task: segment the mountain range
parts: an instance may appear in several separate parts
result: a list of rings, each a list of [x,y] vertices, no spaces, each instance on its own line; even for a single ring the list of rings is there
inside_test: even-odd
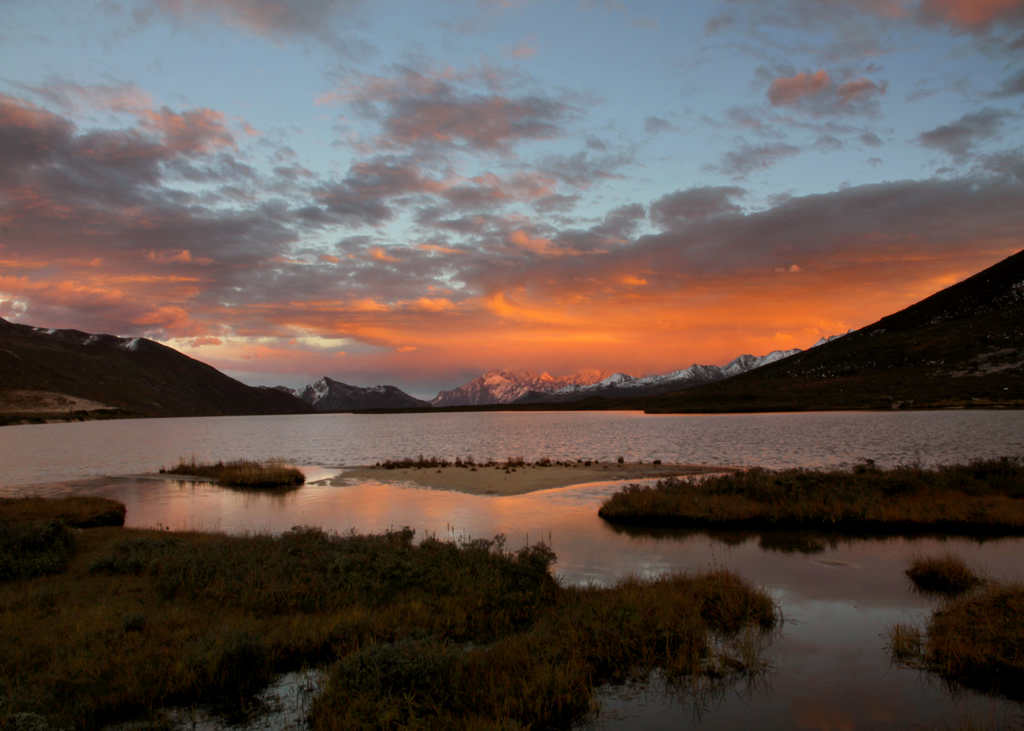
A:
[[[210,366],[151,340],[35,327],[0,320],[0,423],[56,418],[308,413],[328,411],[454,407],[609,409],[643,409],[654,412],[757,411],[823,409],[990,406],[1024,407],[1024,254],[1023,250],[965,280],[859,330],[820,341],[807,351],[776,351],[764,356],[742,355],[723,366],[695,365],[665,374],[635,378],[625,374],[582,371],[565,377],[500,370],[490,371],[457,388],[441,392],[430,402],[417,399],[392,386],[357,387],[324,377],[302,389],[252,387],[233,379]]]

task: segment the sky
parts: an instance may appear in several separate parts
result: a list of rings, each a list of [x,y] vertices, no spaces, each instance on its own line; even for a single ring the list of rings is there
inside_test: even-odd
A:
[[[390,383],[425,398],[495,367],[562,374],[586,369],[642,375],[800,346],[874,322],[1019,250],[1024,240],[1024,0],[565,0],[395,0],[0,0],[0,316],[17,323],[154,338],[252,384],[303,385],[324,374],[357,386]]]

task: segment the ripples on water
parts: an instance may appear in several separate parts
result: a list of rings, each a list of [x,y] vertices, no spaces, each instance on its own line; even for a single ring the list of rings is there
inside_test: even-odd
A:
[[[677,462],[772,467],[845,465],[872,458],[882,466],[908,462],[947,463],[980,457],[1024,454],[1024,411],[824,412],[771,414],[647,415],[637,412],[486,412],[373,415],[330,414],[320,415],[151,419],[0,427],[0,484],[17,485],[94,476],[144,473],[195,455],[200,460],[283,457],[302,465],[346,466],[419,455],[505,459],[510,456],[562,459],[590,458]]]

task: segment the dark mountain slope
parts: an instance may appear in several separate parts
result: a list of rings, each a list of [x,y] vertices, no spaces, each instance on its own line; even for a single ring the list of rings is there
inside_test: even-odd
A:
[[[841,338],[732,379],[650,400],[644,404],[649,411],[739,411],[968,406],[1024,406],[1024,250],[989,268],[918,303]]]
[[[208,365],[188,357],[173,349],[143,338],[121,338],[109,335],[94,335],[75,330],[46,330],[0,320],[0,400],[6,392],[19,391],[22,404],[27,391],[48,392],[97,401],[110,407],[115,415],[166,416],[308,413],[313,408],[296,397],[273,389],[251,387],[227,376]]]

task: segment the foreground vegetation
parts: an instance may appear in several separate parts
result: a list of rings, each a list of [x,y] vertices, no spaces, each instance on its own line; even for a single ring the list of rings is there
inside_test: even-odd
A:
[[[113,528],[71,529],[55,519],[44,524],[24,520],[27,532],[53,525],[72,536],[64,564],[52,574],[33,578],[7,576],[0,586],[0,728],[42,719],[57,727],[91,727],[130,718],[157,720],[162,707],[203,702],[242,708],[275,674],[312,665],[331,665],[329,683],[314,705],[312,721],[317,728],[387,727],[545,727],[568,724],[591,711],[596,684],[644,676],[655,667],[681,684],[759,670],[758,638],[777,621],[772,600],[726,571],[650,582],[629,581],[612,588],[564,588],[549,574],[554,555],[543,544],[509,551],[501,539],[455,543],[428,539],[416,544],[409,529],[372,536],[339,536],[300,527],[279,536],[236,537]]]
[[[890,649],[896,662],[936,673],[949,683],[1006,696],[1015,700],[1024,700],[1024,606],[1024,584],[986,583],[979,589],[948,600],[934,612],[925,630],[910,625],[896,625],[890,632]]]
[[[937,531],[953,533],[1024,533],[1024,458],[1002,458],[934,468],[907,466],[879,470],[871,461],[850,470],[821,471],[800,469],[774,471],[758,468],[726,475],[709,477],[697,483],[672,478],[659,481],[655,487],[627,486],[606,501],[598,513],[608,521],[629,524],[692,527],[767,528],[819,528],[857,532],[891,532]]]
[[[169,468],[161,468],[159,473],[202,477],[215,480],[220,485],[243,488],[258,489],[301,486],[305,480],[303,473],[296,468],[287,464],[282,460],[270,460],[263,462],[248,460],[239,460],[227,462],[207,463],[197,463],[194,458],[188,461],[182,459],[179,464]]]
[[[940,557],[924,557],[916,559],[906,571],[908,577],[919,591],[950,596],[957,596],[982,584],[984,580],[974,572],[958,557],[948,554]]]
[[[104,525],[124,525],[125,508],[122,504],[101,498],[85,497],[70,497],[51,500],[35,498],[0,499],[0,581],[32,577],[58,573],[66,569],[75,551],[75,538],[69,527],[86,527]]]

